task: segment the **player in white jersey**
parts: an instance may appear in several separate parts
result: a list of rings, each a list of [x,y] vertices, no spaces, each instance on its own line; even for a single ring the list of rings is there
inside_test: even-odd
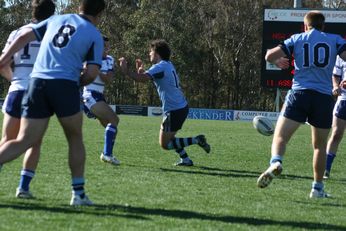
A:
[[[179,79],[174,66],[170,60],[171,51],[165,40],[153,40],[150,45],[150,61],[154,64],[146,71],[144,71],[142,61],[138,59],[136,65],[137,72],[129,72],[125,58],[120,58],[120,66],[123,73],[136,81],[153,81],[157,89],[158,94],[162,103],[162,108],[165,114],[161,125],[159,140],[161,148],[168,150],[174,150],[180,156],[180,160],[175,164],[178,166],[193,166],[193,161],[188,156],[184,148],[191,145],[197,144],[208,153],[210,152],[210,145],[208,144],[204,135],[200,135],[193,137],[181,138],[175,137],[177,131],[181,129],[187,117],[189,109],[188,104],[180,87]]]
[[[337,55],[339,55],[346,60],[346,41],[340,35],[327,33],[323,32],[325,23],[325,17],[320,11],[309,11],[304,18],[304,26],[305,32],[293,35],[287,39],[280,45],[267,51],[265,58],[269,62],[273,63],[282,68],[287,68],[289,63],[288,57],[294,56],[295,71],[294,75],[292,88],[286,98],[282,112],[277,122],[272,143],[270,166],[259,177],[257,183],[258,187],[263,188],[267,187],[275,177],[281,174],[282,170],[283,157],[285,153],[287,144],[292,136],[299,126],[307,121],[311,126],[313,154],[313,180],[310,194],[310,198],[323,198],[331,196],[324,191],[323,177],[326,161],[326,151],[328,135],[332,124],[332,114],[334,103],[332,95],[332,73]]]
[[[29,42],[31,43],[26,44],[24,48],[14,54],[12,62],[14,69],[12,74],[10,64],[5,67],[6,72],[9,73],[6,78],[11,82],[3,107],[4,118],[3,122],[2,135],[0,146],[9,140],[16,138],[19,131],[21,118],[21,102],[25,91],[28,87],[30,75],[37,56],[40,45],[40,42],[36,41]],[[29,190],[29,186],[30,182],[34,176],[40,154],[41,139],[39,142],[27,150],[23,162],[23,168],[21,172],[21,177],[19,185],[16,191],[16,197],[21,198],[31,198],[33,197]],[[54,14],[55,8],[55,3],[51,0],[32,0],[32,23],[24,26],[16,30],[11,33],[3,50],[4,53],[13,41],[20,35],[22,31],[47,18]]]
[[[109,83],[113,80],[114,76],[114,60],[112,56],[108,55],[110,47],[109,44],[109,40],[107,37],[103,37],[104,41],[104,50],[102,64],[100,71],[100,73],[94,81],[88,85],[84,87],[83,92],[84,113],[90,118],[97,118],[101,124],[105,128],[104,139],[104,147],[100,157],[101,161],[115,165],[119,165],[120,161],[114,156],[113,150],[117,133],[117,127],[119,123],[119,117],[106,102],[104,95],[105,84]]]
[[[337,101],[334,107],[333,117],[332,132],[327,145],[327,155],[326,168],[324,174],[325,179],[329,178],[332,166],[333,161],[336,156],[337,151],[340,143],[343,137],[346,126],[346,90],[343,85],[343,81],[346,81],[346,61],[342,60],[338,55],[333,71],[333,94],[338,97]]]

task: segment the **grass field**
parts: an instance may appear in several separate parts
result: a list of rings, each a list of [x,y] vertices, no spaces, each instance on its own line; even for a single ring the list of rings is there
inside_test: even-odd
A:
[[[14,197],[19,178],[22,158],[5,165],[0,174],[0,230],[163,230],[290,230],[294,229],[307,230],[346,230],[346,205],[345,194],[346,173],[342,170],[346,160],[344,153],[345,141],[341,144],[339,154],[335,161],[331,179],[326,182],[326,190],[335,197],[331,199],[312,200],[308,198],[312,180],[312,165],[311,142],[309,126],[305,125],[300,128],[289,144],[284,162],[284,171],[282,176],[265,189],[256,188],[257,176],[268,167],[271,138],[263,136],[256,132],[248,122],[235,122],[188,120],[179,135],[190,136],[205,133],[212,148],[211,154],[207,155],[198,147],[188,147],[187,152],[195,163],[195,167],[177,167],[173,165],[178,158],[173,152],[161,150],[158,144],[158,134],[161,118],[121,116],[115,155],[123,162],[118,168],[99,162],[99,155],[103,145],[103,130],[97,121],[85,119],[84,136],[87,151],[86,184],[87,193],[96,205],[92,207],[73,208],[68,205],[71,196],[70,175],[67,164],[67,149],[64,135],[55,118],[52,119],[44,141],[41,160],[30,189],[37,198],[33,200],[19,200]]]

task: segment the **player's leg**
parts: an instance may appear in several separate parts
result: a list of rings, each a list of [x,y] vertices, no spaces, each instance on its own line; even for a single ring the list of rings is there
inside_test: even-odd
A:
[[[313,157],[313,164],[314,180],[312,184],[312,188],[310,194],[310,198],[320,198],[329,197],[329,194],[324,192],[323,178],[323,174],[326,166],[326,153],[328,137],[329,131],[332,126],[334,101],[332,96],[327,95],[319,93],[315,93],[310,104],[311,108],[310,114],[308,118],[308,121],[311,126],[312,135]]]
[[[105,128],[104,139],[104,148],[100,158],[101,158],[102,161],[113,164],[114,165],[119,165],[120,161],[116,158],[113,152],[115,144],[115,142],[118,130],[119,118],[117,115],[110,107],[105,101],[98,101],[91,107],[91,111]]]
[[[23,167],[21,171],[21,175],[19,185],[16,191],[16,196],[17,198],[21,198],[28,199],[33,198],[33,196],[29,189],[30,188],[30,184],[32,180],[35,175],[35,173],[39,160],[40,155],[40,151],[42,140],[41,140],[35,144],[30,148],[26,151],[23,161]]]
[[[82,136],[82,113],[80,112],[74,115],[65,117],[60,117],[59,121],[63,129],[68,142],[69,153],[68,151],[69,158],[68,160],[72,178],[72,196],[71,205],[88,205],[92,203],[85,194],[84,186],[85,182],[84,175],[84,170],[86,154]]]
[[[49,118],[38,119],[34,119],[22,118],[21,120],[20,129],[17,137],[15,140],[11,140],[3,144],[0,148],[0,163],[3,164],[17,158],[29,148],[41,140],[45,132],[49,122]]]
[[[297,130],[301,123],[305,122],[307,118],[306,108],[309,104],[310,96],[308,92],[302,91],[291,91],[287,94],[284,105],[282,109],[282,116],[279,116],[274,133],[271,150],[271,156],[270,165],[268,169],[261,174],[257,181],[257,186],[261,188],[267,187],[271,182],[273,178],[281,174],[282,170],[282,164],[284,155],[286,150],[286,146],[294,132]]]
[[[175,139],[176,131],[171,131],[173,132],[168,131],[167,132],[169,124],[164,122],[163,123],[161,127],[159,138],[160,146],[165,149],[168,150],[166,147],[171,141]],[[193,162],[189,157],[184,148],[178,148],[174,151],[179,155],[180,159],[176,164],[178,166],[192,166],[193,164]]]
[[[85,181],[84,172],[86,154],[83,140],[82,129],[83,115],[81,111],[79,87],[76,82],[67,80],[49,80],[47,83],[47,89],[49,89],[49,101],[53,108],[64,131],[64,133],[68,143],[68,161],[71,173],[72,183],[72,197],[69,205],[91,205],[92,203],[86,195],[84,188]],[[64,93],[62,96],[59,91],[64,88]]]
[[[23,97],[24,91],[12,91],[7,94],[6,98],[2,107],[2,110],[4,114],[3,122],[2,127],[2,137],[0,142],[0,146],[7,141],[16,138],[18,134],[20,126],[21,110],[21,102]]]
[[[197,144],[202,148],[208,153],[210,152],[210,145],[208,144],[204,135],[197,135],[199,136],[191,137],[187,137],[183,138],[175,137],[170,140],[162,142],[160,141],[161,146],[165,149],[170,150],[174,149],[175,150],[182,150],[186,147],[190,146],[191,145]],[[187,117],[189,109],[187,105],[186,107],[173,111],[170,112],[166,115],[162,124],[161,130],[168,132],[175,131],[177,131],[181,129]]]
[[[328,197],[329,195],[324,192],[323,175],[325,169],[326,163],[326,158],[325,151],[327,147],[327,140],[329,132],[330,129],[327,129],[317,128],[313,126],[311,127],[312,131],[312,135],[313,155],[313,171],[314,181],[312,185],[312,190],[310,196],[311,197]]]
[[[336,156],[337,151],[340,143],[343,137],[344,131],[346,127],[346,100],[338,100],[334,108],[334,113],[332,127],[332,132],[327,144],[327,154],[326,167],[324,175],[324,179],[329,178],[332,165],[333,161]]]
[[[282,170],[282,166],[283,156],[285,152],[287,144],[294,133],[297,130],[301,123],[295,121],[287,118],[283,116],[280,116],[277,122],[272,143],[271,153],[272,153],[270,164],[269,168],[264,172],[261,175],[258,179],[257,182],[258,187],[263,188],[268,186],[273,178],[281,174]]]
[[[5,113],[4,115],[2,127],[2,137],[0,142],[0,146],[9,140],[14,139],[16,138],[19,131],[20,122],[20,118],[15,118]]]

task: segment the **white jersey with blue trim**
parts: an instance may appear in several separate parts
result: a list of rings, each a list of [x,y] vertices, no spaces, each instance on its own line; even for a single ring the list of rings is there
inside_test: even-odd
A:
[[[164,112],[167,112],[183,108],[188,104],[183,93],[180,87],[180,82],[174,66],[170,61],[161,60],[160,62],[150,67],[151,68],[144,73],[150,75],[157,89],[160,99],[162,103],[162,108]]]
[[[333,71],[333,75],[336,75],[341,77],[341,80],[346,80],[346,61],[345,61],[338,56],[336,61],[335,64]],[[346,89],[342,88],[341,89],[341,95],[337,98],[343,99],[341,100],[346,100]]]
[[[105,83],[103,82],[99,75],[97,77],[93,82],[88,85],[84,87],[84,92],[87,91],[96,91],[102,93],[104,92]],[[108,55],[102,61],[102,65],[100,70],[103,74],[107,74],[107,72],[114,71],[114,59],[112,56]]]
[[[303,33],[293,35],[288,39],[286,39],[281,47],[288,56],[293,56],[295,69],[292,88],[294,90],[301,90],[308,89],[317,91],[323,94],[332,95],[332,78],[331,78],[334,65],[336,60],[336,56],[346,50],[346,41],[340,35],[325,33],[315,29],[313,29]]]
[[[55,15],[33,26],[32,27],[38,41],[41,41],[41,49],[40,49],[32,72],[31,77],[35,78],[50,79],[63,79],[75,81],[79,84],[81,71],[82,71],[84,63],[97,65],[101,67],[103,50],[103,39],[101,34],[94,24],[92,24],[88,18],[82,15],[74,14],[66,14],[62,15]]]
[[[14,69],[10,87],[9,88],[9,92],[21,90],[26,90],[28,86],[31,72],[32,72],[33,68],[40,46],[40,42],[36,41],[31,41],[33,42],[28,43],[25,47],[14,54],[13,59]],[[23,28],[27,28],[36,24],[30,23],[12,32],[9,36],[6,44],[3,50],[3,53],[7,49],[14,40],[20,35]]]

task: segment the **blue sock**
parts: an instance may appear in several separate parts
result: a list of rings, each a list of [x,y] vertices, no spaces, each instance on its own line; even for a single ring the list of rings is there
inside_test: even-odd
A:
[[[177,153],[178,153],[181,159],[185,159],[189,157],[188,156],[185,150],[183,149],[179,149],[175,150],[176,152]]]
[[[323,190],[324,186],[325,185],[321,182],[319,182],[313,181],[312,186],[312,188],[318,190],[319,191]]]
[[[326,171],[330,172],[331,170],[332,165],[333,161],[336,156],[336,154],[331,153],[327,153],[326,167]]]
[[[175,138],[173,139],[168,143],[167,147],[169,150],[174,149],[183,149],[185,147],[189,146],[193,144],[197,144],[198,142],[198,140],[194,137],[189,137],[187,138]]]
[[[20,188],[26,191],[29,191],[29,186],[32,179],[35,175],[35,172],[31,170],[26,169],[22,169],[21,171],[21,175],[19,184],[19,188]]]
[[[103,154],[107,156],[112,156],[113,152],[113,148],[115,143],[115,139],[117,132],[117,127],[116,127],[109,123],[106,127],[105,130],[104,141],[105,139],[104,146]]]
[[[84,177],[77,178],[75,177],[73,178],[72,179],[72,191],[74,195],[78,195],[82,198],[84,198],[85,194],[84,187],[85,182]]]
[[[283,157],[284,156],[276,155],[272,155],[271,159],[270,160],[270,165],[276,162],[280,162],[282,165]]]

